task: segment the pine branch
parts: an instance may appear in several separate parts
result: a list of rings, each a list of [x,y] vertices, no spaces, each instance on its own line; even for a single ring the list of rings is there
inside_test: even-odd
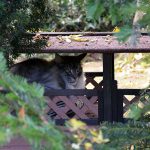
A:
[[[8,142],[15,136],[20,136],[26,138],[27,141],[32,145],[35,150],[41,150],[42,148],[46,150],[52,149],[57,150],[63,150],[64,148],[63,143],[64,137],[62,133],[56,128],[53,122],[47,122],[45,118],[44,119],[45,100],[43,94],[43,88],[39,85],[37,84],[29,85],[26,80],[20,77],[11,75],[7,70],[6,67],[6,62],[2,54],[0,52],[0,86],[1,86],[8,92],[6,93],[0,93],[0,119],[1,117],[0,126],[0,145],[3,145]],[[10,113],[12,109],[16,109],[16,114],[15,116]],[[45,143],[43,146],[42,143],[43,139]]]
[[[137,147],[142,147],[146,148],[150,146],[150,125],[149,123],[141,122],[137,122],[134,121],[130,122],[126,123],[128,124],[117,123],[111,124],[107,123],[103,124],[101,128],[105,136],[105,137],[110,139],[110,143],[108,145],[113,147],[114,146],[119,148],[120,146],[120,149],[124,149],[131,146],[131,145],[135,145]],[[144,144],[141,144],[142,143]]]

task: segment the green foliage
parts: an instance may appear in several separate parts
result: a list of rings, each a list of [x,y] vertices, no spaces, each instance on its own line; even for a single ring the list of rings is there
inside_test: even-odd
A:
[[[108,123],[103,124],[101,128],[105,138],[109,138],[110,142],[111,143],[108,143],[109,146],[114,147],[119,150],[128,149],[130,149],[132,145],[134,148],[135,149],[145,149],[150,147],[150,126],[148,123],[142,122],[132,121],[125,124],[119,123],[110,124]]]
[[[121,32],[117,34],[116,35],[120,41],[124,41],[127,40],[131,35],[130,42],[133,46],[134,45],[137,43],[137,38],[139,37],[140,29],[143,29],[144,27],[145,31],[149,31],[150,27],[150,4],[149,6],[150,1],[148,0],[143,1],[141,0],[138,5],[136,0],[129,0],[125,1],[119,0],[109,0],[105,1],[101,0],[89,0],[88,3],[87,12],[88,10],[87,16],[92,19],[98,22],[99,24],[99,20],[106,20],[107,17],[109,22],[108,24],[110,24],[121,27]],[[138,14],[140,12],[142,15],[143,16],[138,18],[138,17],[135,19],[134,16],[137,12]],[[136,20],[136,24],[133,20],[133,18]],[[133,27],[133,22],[134,22],[134,26]],[[128,24],[128,28],[127,26]]]
[[[103,7],[102,4],[96,3],[93,8],[90,8],[87,0],[57,0],[53,1],[51,0],[51,4],[53,7],[53,12],[54,10],[55,14],[49,18],[49,24],[46,24],[44,29],[42,30],[53,31],[104,31],[111,30],[113,29],[111,24],[109,24],[110,20],[108,17],[106,17],[98,22],[93,19],[90,18],[92,17],[87,17],[87,14],[91,16],[91,12],[92,13],[94,13],[92,16],[96,15],[96,13],[98,18],[99,12],[100,11],[103,11]],[[88,13],[87,8],[90,9]],[[91,10],[94,9],[95,11]],[[91,2],[92,4],[92,1]],[[101,9],[102,7],[102,10]]]
[[[141,93],[141,97],[140,100],[144,105],[145,106],[140,106],[137,104],[135,104],[131,105],[129,116],[129,118],[134,118],[136,120],[141,120],[146,122],[150,122],[150,90],[146,89]]]
[[[92,19],[94,19],[98,21],[99,19],[104,20],[102,19],[108,18],[110,23],[113,25],[118,25],[116,26],[126,23],[130,23],[131,25],[131,19],[133,16],[136,9],[135,1],[133,0],[124,1],[108,0],[105,1],[101,0],[89,0],[87,9],[88,13],[87,15]]]
[[[145,1],[141,1],[141,5],[139,9],[139,10],[143,12],[144,14],[143,18],[140,20],[139,19],[139,24],[140,22],[141,27],[147,28],[149,32],[150,30],[150,7],[149,3],[150,5],[150,0],[143,0]]]
[[[101,1],[97,1],[89,0],[89,2],[87,6],[88,11],[87,15],[90,19],[94,19],[98,21],[99,19],[99,18],[105,10],[103,4],[102,5]]]
[[[127,26],[123,26],[125,27],[120,28],[120,32],[115,33],[115,34],[120,42],[125,42],[128,38],[130,35],[131,37],[132,31],[131,27]]]
[[[142,58],[141,65],[144,66],[149,66],[150,64],[150,54],[144,54],[144,57]]]
[[[51,10],[50,1],[48,0],[23,0],[18,0],[14,1],[8,0],[1,0],[0,3],[0,47],[1,51],[5,51],[8,52],[15,48],[19,41],[22,37],[25,32],[29,31],[33,32],[37,31],[47,23],[47,19],[51,16],[52,12]]]
[[[86,11],[85,7],[86,3],[86,0],[71,0],[73,1],[67,0],[54,0],[56,1],[51,0],[51,5],[53,6],[53,10],[55,13],[54,15],[49,18],[49,24],[45,25],[45,28],[42,30],[55,31],[83,31],[85,27],[86,26],[88,25],[88,21],[86,19]]]
[[[48,150],[50,149],[59,150],[63,150],[64,148],[63,142],[64,138],[63,134],[56,127],[53,122],[47,122],[44,116],[44,110],[46,105],[45,100],[43,96],[44,88],[39,85],[34,83],[33,85],[29,85],[26,80],[20,77],[16,76],[14,76],[7,71],[6,66],[6,62],[1,52],[0,55],[0,85],[4,90],[5,88],[5,93],[0,93],[0,119],[1,117],[0,126],[0,145],[3,145],[11,140],[13,137],[18,136],[24,137],[33,147],[33,148],[37,150],[41,150],[43,148]],[[42,145],[42,141],[44,141],[44,145]],[[14,112],[15,109],[15,114]]]

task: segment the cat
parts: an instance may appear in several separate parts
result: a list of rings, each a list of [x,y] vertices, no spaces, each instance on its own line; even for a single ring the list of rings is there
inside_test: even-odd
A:
[[[51,61],[47,61],[43,59],[35,58],[28,59],[19,63],[13,65],[10,70],[13,74],[19,75],[27,79],[28,83],[32,83],[35,82],[40,84],[45,87],[45,92],[46,92],[50,89],[85,89],[85,79],[81,63],[82,59],[87,55],[85,54],[81,54],[77,56],[63,56],[56,54],[54,59]]]
[[[86,54],[82,54],[78,56],[61,56],[57,54],[56,54],[54,59],[51,61],[47,61],[43,59],[35,58],[29,59],[13,65],[10,70],[13,74],[19,75],[27,79],[28,83],[32,83],[35,82],[40,84],[44,86],[45,92],[46,93],[51,89],[85,89],[85,77],[83,71],[83,69],[81,63],[82,59],[86,56]],[[47,114],[48,115],[53,119],[57,114],[51,108]],[[59,101],[56,105],[60,108],[65,107],[65,103],[63,101]],[[69,117],[70,117],[74,116],[74,112],[71,110],[66,113]]]

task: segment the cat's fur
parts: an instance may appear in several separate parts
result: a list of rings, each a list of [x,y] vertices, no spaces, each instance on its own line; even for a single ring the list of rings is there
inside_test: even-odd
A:
[[[11,70],[12,73],[15,74],[25,77],[29,83],[35,82],[39,83],[45,87],[45,92],[49,90],[50,89],[84,89],[85,87],[84,74],[82,70],[81,61],[86,55],[87,54],[82,54],[78,56],[61,56],[57,54],[56,53],[54,60],[50,61],[50,62],[43,59],[33,58],[13,65],[10,70]]]

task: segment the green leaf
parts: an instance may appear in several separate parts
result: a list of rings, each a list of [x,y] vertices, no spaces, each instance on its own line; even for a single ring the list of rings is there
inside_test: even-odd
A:
[[[125,27],[120,28],[120,32],[114,33],[114,34],[120,42],[124,42],[128,40],[127,39],[131,36],[132,32],[132,28],[128,26],[123,26]]]
[[[137,104],[135,104],[130,107],[130,111],[128,115],[128,117],[133,119],[137,120],[141,117],[142,109],[137,106]]]
[[[7,143],[10,142],[10,141],[12,137],[12,133],[10,129],[8,127],[7,129],[3,128],[0,127],[0,145],[2,145],[2,146]]]
[[[87,17],[91,19],[99,20],[99,19],[101,15],[104,11],[104,7],[102,2],[101,4],[101,1],[96,1],[90,0],[87,6],[87,11],[88,9],[87,13]]]
[[[7,106],[4,105],[0,106],[0,114],[5,113],[5,114],[9,112],[9,109],[7,105],[5,105]]]

